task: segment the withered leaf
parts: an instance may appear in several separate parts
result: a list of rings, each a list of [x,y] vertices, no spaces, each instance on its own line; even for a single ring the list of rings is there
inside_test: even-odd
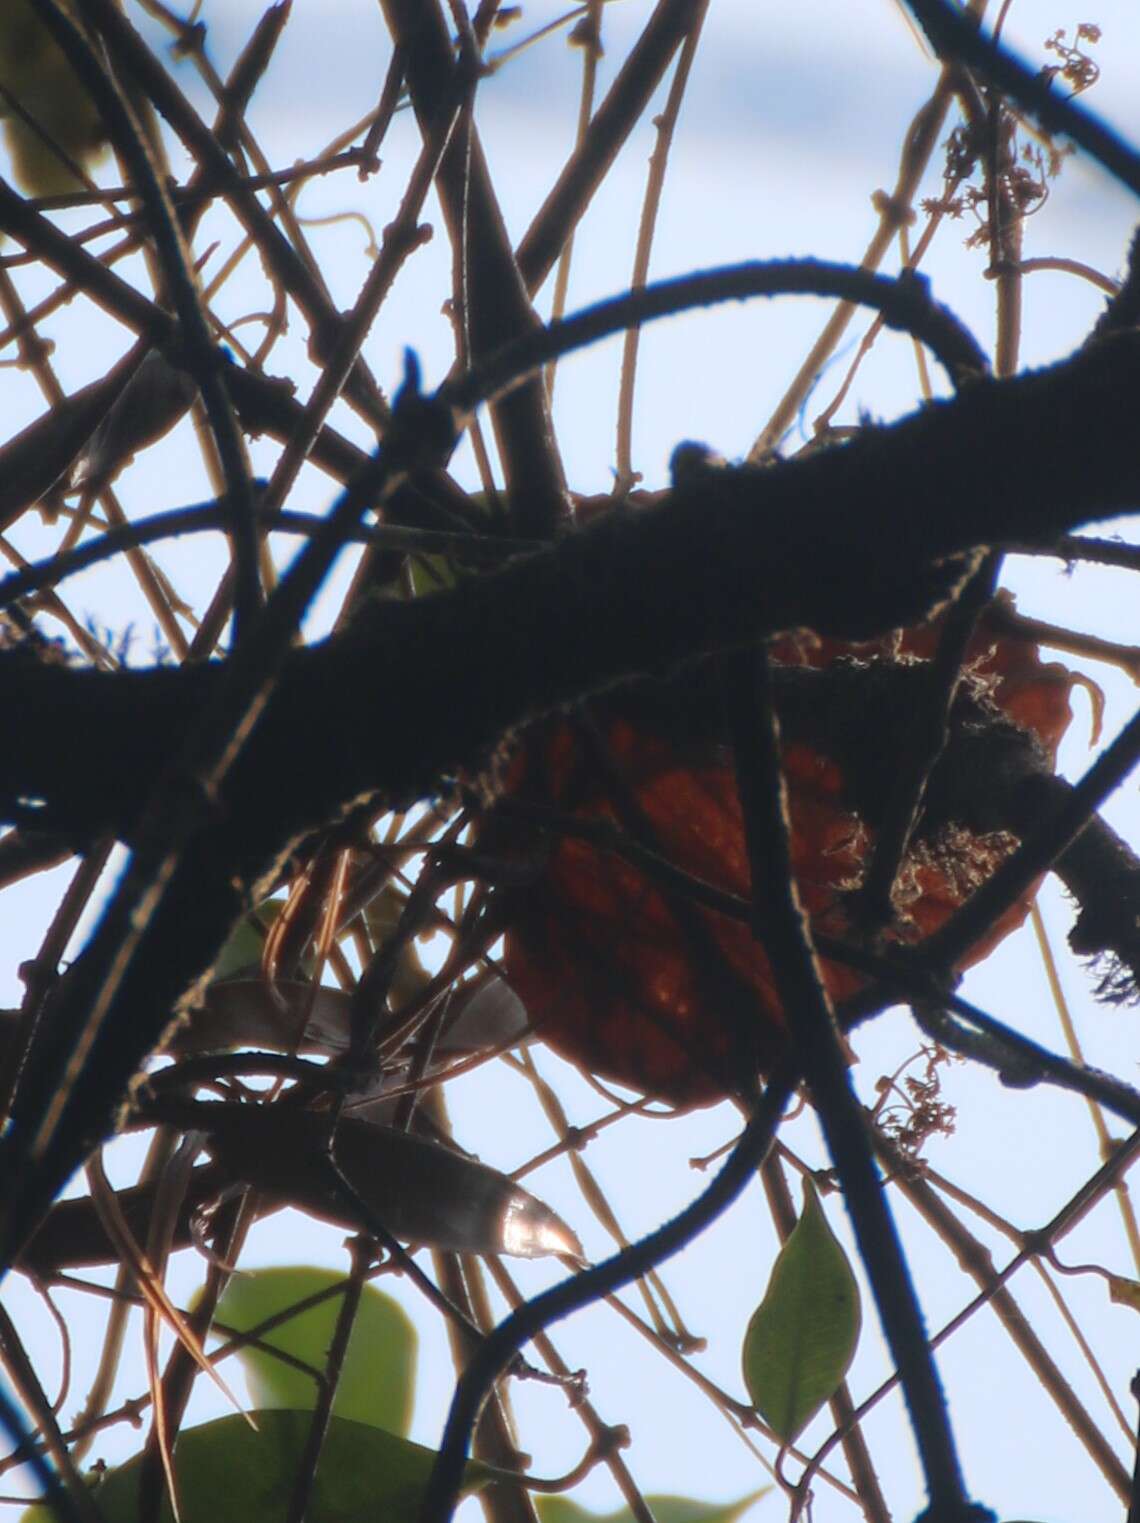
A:
[[[537,1257],[555,1253],[583,1257],[575,1234],[549,1207],[501,1173],[461,1153],[392,1128],[345,1117],[337,1124],[332,1140],[332,1156],[338,1169],[384,1227],[398,1239],[464,1252]],[[370,1223],[357,1219],[328,1162],[329,1119],[321,1114],[273,1106],[202,1104],[194,1106],[197,1126],[207,1133],[209,1150],[234,1175],[318,1218],[365,1232]]]

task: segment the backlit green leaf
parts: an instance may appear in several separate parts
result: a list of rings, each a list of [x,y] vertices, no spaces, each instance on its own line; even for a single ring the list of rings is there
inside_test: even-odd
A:
[[[279,1523],[286,1514],[298,1466],[305,1447],[312,1413],[295,1411],[261,1411],[253,1414],[258,1426],[256,1433],[239,1414],[184,1431],[176,1442],[175,1465],[182,1523]],[[335,1417],[330,1422],[305,1519],[311,1523],[416,1523],[420,1500],[436,1455],[434,1451],[369,1426]],[[106,1523],[137,1523],[137,1490],[141,1459],[141,1455],[108,1473],[94,1494]],[[486,1484],[494,1472],[476,1462],[467,1463],[463,1490],[468,1493]],[[47,1506],[35,1506],[25,1511],[21,1523],[55,1523]],[[159,1511],[159,1523],[174,1523],[168,1500]]]
[[[458,580],[452,556],[428,553],[418,553],[409,557],[408,565],[413,597],[420,597],[447,590],[454,586]]]
[[[281,899],[271,899],[265,901],[239,921],[219,955],[212,972],[213,980],[226,979],[260,964],[264,947],[266,930],[272,925],[285,902]]]
[[[12,157],[16,180],[29,193],[36,196],[76,190],[80,183],[67,161],[91,170],[105,154],[107,134],[96,106],[49,31],[27,0],[4,0],[0,7],[0,83],[5,93],[0,102],[6,146]],[[55,152],[49,143],[58,145],[63,154]],[[10,96],[18,109],[11,109]]]
[[[417,1334],[401,1305],[370,1284],[364,1287],[332,1408],[338,1416],[397,1434],[407,1433],[414,1392]],[[233,1276],[218,1305],[217,1320],[239,1331],[245,1331],[344,1279],[342,1275],[319,1268],[277,1267]],[[240,1353],[255,1407],[305,1411],[315,1406],[319,1386],[306,1372],[279,1359],[263,1347],[250,1346]],[[261,1335],[260,1340],[323,1372],[342,1301],[341,1296],[331,1296]]]
[[[750,1320],[743,1346],[743,1375],[753,1405],[783,1441],[789,1444],[837,1389],[849,1366],[857,1343],[861,1320],[858,1289],[845,1253],[829,1227],[813,1186],[806,1183],[803,1214],[776,1260],[764,1298]]]

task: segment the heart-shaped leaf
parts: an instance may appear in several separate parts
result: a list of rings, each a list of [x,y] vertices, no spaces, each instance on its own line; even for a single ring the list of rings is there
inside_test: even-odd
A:
[[[312,1418],[308,1411],[255,1411],[256,1432],[237,1414],[185,1431],[178,1437],[174,1463],[182,1523],[277,1523],[285,1516]],[[330,1421],[305,1517],[311,1523],[415,1523],[436,1452],[368,1425],[333,1416]],[[137,1492],[141,1455],[108,1473],[95,1493],[105,1523],[138,1523]],[[496,1472],[472,1460],[466,1468],[462,1491],[479,1490]],[[22,1523],[55,1523],[51,1509],[41,1503],[24,1512]],[[174,1523],[168,1499],[159,1511],[159,1523]]]
[[[362,1291],[332,1407],[335,1415],[404,1435],[408,1430],[414,1393],[417,1334],[405,1311],[394,1299],[367,1283]],[[314,1406],[319,1392],[316,1379],[271,1353],[273,1347],[322,1372],[343,1301],[339,1295],[329,1296],[258,1336],[258,1344],[238,1350],[255,1406],[262,1409],[306,1410]],[[232,1276],[216,1311],[216,1321],[236,1331],[249,1331],[282,1312],[344,1281],[344,1277],[330,1270],[308,1267],[276,1267]]]

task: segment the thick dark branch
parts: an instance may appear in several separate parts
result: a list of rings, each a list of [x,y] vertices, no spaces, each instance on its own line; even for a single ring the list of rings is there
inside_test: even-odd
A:
[[[439,167],[437,186],[457,268],[455,296],[471,349],[461,360],[470,364],[539,325],[520,275],[474,122],[467,116],[453,136]],[[568,513],[568,497],[541,376],[535,375],[491,409],[516,531],[534,538],[549,538]],[[436,0],[382,0],[386,21],[403,58],[411,98],[422,133],[428,139],[453,100],[457,73],[465,64],[455,59],[442,11]]]
[[[502,735],[527,719],[637,674],[660,674],[697,655],[802,625],[854,638],[917,621],[955,584],[960,571],[945,560],[985,543],[1050,539],[1066,529],[1131,508],[1140,492],[1140,462],[1128,441],[1140,382],[1140,336],[1129,333],[1060,365],[1007,382],[977,382],[953,402],[936,404],[890,428],[868,430],[848,446],[790,464],[713,472],[643,512],[616,514],[450,593],[409,604],[378,602],[362,611],[350,632],[289,658],[281,688],[231,785],[235,843],[259,858],[364,794],[402,800],[428,796],[457,768],[477,768]],[[0,698],[18,720],[0,757],[0,811],[25,822],[43,801],[43,823],[85,834],[119,828],[219,679],[221,667],[111,674],[44,667],[21,656],[0,664]],[[70,735],[85,734],[85,768],[72,766]]]
[[[1050,370],[1005,382],[980,381],[890,428],[867,430],[848,446],[773,467],[704,472],[645,511],[624,511],[441,596],[405,603],[375,600],[343,635],[302,652],[277,652],[277,632],[292,627],[340,524],[351,526],[362,498],[353,493],[334,509],[316,555],[282,584],[292,599],[265,634],[279,680],[247,743],[222,770],[212,760],[266,680],[261,646],[225,665],[113,674],[45,666],[23,651],[0,656],[0,697],[15,720],[0,758],[0,814],[81,840],[113,828],[133,841],[139,861],[166,861],[133,825],[139,800],[151,797],[150,834],[173,809],[182,856],[142,944],[126,903],[70,971],[21,1088],[18,1123],[7,1137],[13,1179],[27,1185],[12,1206],[8,1247],[13,1250],[89,1147],[112,1125],[115,1103],[195,981],[211,965],[250,889],[298,834],[329,824],[351,806],[429,797],[456,768],[478,769],[503,734],[529,718],[640,674],[661,674],[711,650],[736,647],[799,625],[854,638],[918,621],[959,581],[979,543],[1049,539],[1077,525],[1131,507],[1140,488],[1140,464],[1128,443],[1140,375],[1140,336],[1130,332],[1093,346]],[[195,815],[177,802],[199,774],[210,779],[210,819],[191,831]],[[85,1052],[82,1087],[69,1078],[67,1116],[57,1115],[60,1054]],[[35,1171],[25,1166],[48,1107],[54,1132]],[[131,963],[114,962],[122,921],[139,948]],[[188,728],[205,711],[211,722],[189,751]],[[74,735],[84,735],[84,767],[74,766]]]

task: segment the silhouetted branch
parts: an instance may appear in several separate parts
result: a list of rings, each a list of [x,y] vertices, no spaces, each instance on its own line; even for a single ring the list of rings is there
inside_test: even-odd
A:
[[[1051,80],[1021,63],[1007,48],[996,46],[979,31],[976,21],[946,0],[904,0],[940,57],[967,65],[1003,95],[1015,101],[1036,117],[1048,132],[1066,134],[1124,184],[1140,195],[1140,156],[1110,128],[1104,125],[1094,114],[1053,90]]]
[[[788,1073],[773,1076],[752,1119],[721,1170],[699,1197],[669,1222],[609,1258],[525,1302],[486,1337],[457,1384],[436,1463],[421,1506],[420,1523],[442,1523],[451,1516],[474,1426],[489,1391],[510,1360],[534,1335],[570,1313],[622,1288],[690,1243],[738,1198],[764,1157],[791,1093],[793,1081]]]

